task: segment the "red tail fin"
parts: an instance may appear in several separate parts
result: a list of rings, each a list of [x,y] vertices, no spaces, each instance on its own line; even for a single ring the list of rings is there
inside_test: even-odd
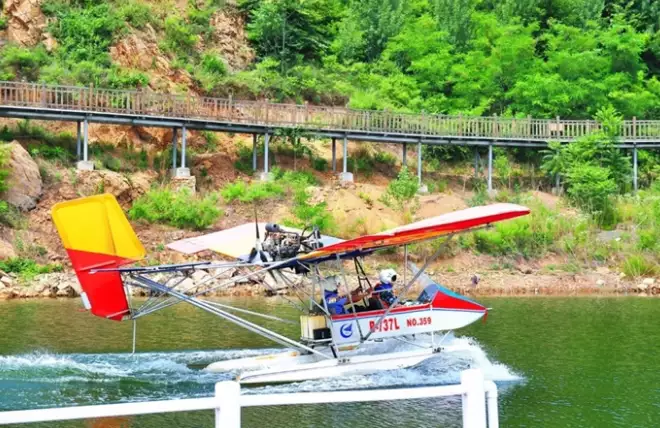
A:
[[[119,272],[101,272],[91,273],[92,270],[115,268],[138,260],[144,257],[145,251],[113,195],[98,195],[57,204],[53,209],[52,215],[59,234],[66,249],[83,291],[81,295],[86,308],[97,316],[119,321],[131,314],[122,278]]]

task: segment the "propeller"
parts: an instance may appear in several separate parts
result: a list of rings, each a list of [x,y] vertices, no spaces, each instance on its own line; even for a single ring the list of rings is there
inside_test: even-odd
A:
[[[257,254],[262,262],[268,262],[268,258],[267,254],[263,251],[259,228],[258,220],[258,216],[256,204],[254,205],[255,227],[255,233],[256,237],[255,244],[250,253],[248,261],[250,263],[254,262],[257,256]]]

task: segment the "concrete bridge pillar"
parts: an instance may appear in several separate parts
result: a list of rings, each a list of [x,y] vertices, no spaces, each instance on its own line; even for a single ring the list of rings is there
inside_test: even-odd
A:
[[[252,162],[252,167],[253,171],[257,171],[257,138],[258,138],[257,134],[253,134],[253,143]]]
[[[637,150],[636,143],[633,147],[633,187],[635,194],[638,190],[638,163]]]
[[[88,160],[89,133],[88,130],[89,127],[87,118],[85,118],[83,122],[83,159],[77,162],[77,170],[94,170],[94,164]]]
[[[492,182],[492,174],[493,152],[493,147],[492,143],[489,143],[488,148],[488,182],[487,189],[489,193],[493,191]]]
[[[407,165],[407,143],[403,143],[402,158],[402,167],[406,167]]]
[[[185,125],[181,129],[181,158],[180,167],[175,169],[175,177],[179,178],[183,178],[190,177],[190,170],[186,164],[186,139],[187,135]]]
[[[82,143],[81,128],[81,122],[77,120],[77,145],[76,156],[76,160],[79,161],[81,160]]]
[[[347,163],[348,155],[347,146],[348,142],[347,140],[347,136],[344,136],[343,141],[343,171],[340,175],[340,183],[350,183],[354,181],[353,174],[347,171]]]
[[[419,188],[418,189],[418,193],[423,194],[428,193],[428,186],[422,184],[422,144],[420,141],[417,145],[417,166],[418,184]]]
[[[480,160],[479,155],[478,146],[475,146],[474,151],[474,167],[475,179],[478,179],[479,173],[479,162]]]
[[[332,171],[335,172],[336,172],[336,138],[333,137],[332,140]]]
[[[177,142],[178,137],[177,135],[178,129],[173,127],[172,132],[172,171],[173,175],[176,170],[177,162],[177,148],[178,140]]]
[[[260,175],[260,180],[264,181],[268,181],[270,179],[269,170],[269,147],[270,135],[267,131],[264,135],[264,171]]]

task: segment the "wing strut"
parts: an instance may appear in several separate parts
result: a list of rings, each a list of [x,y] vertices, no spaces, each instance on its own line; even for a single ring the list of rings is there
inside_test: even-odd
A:
[[[397,296],[395,300],[389,307],[382,316],[380,316],[363,340],[366,341],[376,329],[378,329],[383,320],[397,304],[402,296],[405,295],[408,290],[414,283],[422,273],[426,270],[430,263],[436,259],[440,254],[440,253],[445,247],[455,234],[451,234],[426,261],[422,267],[413,277],[408,284],[404,286],[404,288],[401,293]]]
[[[235,315],[220,309],[203,300],[188,296],[178,291],[169,288],[149,278],[140,275],[135,277],[135,280],[139,281],[150,288],[162,292],[166,293],[174,297],[226,320],[275,342],[285,347],[289,346],[315,354],[325,359],[332,358],[318,351],[258,325],[243,319]]]

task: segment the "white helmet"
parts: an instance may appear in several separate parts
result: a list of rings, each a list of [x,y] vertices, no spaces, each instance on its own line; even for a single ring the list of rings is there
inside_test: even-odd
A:
[[[379,281],[384,284],[391,284],[395,282],[397,278],[397,274],[395,270],[391,269],[385,269],[380,271],[379,276]]]
[[[339,278],[336,276],[330,276],[320,281],[324,290],[332,292],[333,291],[337,290],[340,283]]]

